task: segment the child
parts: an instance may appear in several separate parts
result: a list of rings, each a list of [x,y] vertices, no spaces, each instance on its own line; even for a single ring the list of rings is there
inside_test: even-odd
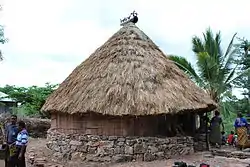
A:
[[[223,131],[221,132],[222,136],[222,145],[225,145],[226,143],[226,139],[225,132]]]
[[[229,145],[233,145],[234,143],[234,132],[232,130],[231,132],[228,136],[227,142]]]
[[[234,135],[234,139],[233,146],[235,146],[236,148],[238,140],[236,139],[238,138],[237,134]]]

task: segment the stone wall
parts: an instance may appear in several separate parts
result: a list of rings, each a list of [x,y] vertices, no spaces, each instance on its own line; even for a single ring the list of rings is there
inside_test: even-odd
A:
[[[17,120],[21,120],[25,122],[26,124],[26,126],[30,136],[35,138],[39,137],[42,138],[46,138],[48,129],[49,129],[51,125],[51,121],[48,119],[29,118],[20,118]],[[6,118],[4,117],[0,117],[0,124],[1,122],[4,126],[4,123],[6,123]],[[0,133],[0,142],[2,138],[3,137],[1,131]]]
[[[207,145],[206,138],[206,134],[204,133],[197,133],[194,138],[194,150],[197,151],[206,151],[208,150]]]
[[[192,137],[177,137],[167,138],[145,137],[124,137],[108,136],[78,135],[67,135],[57,132],[49,130],[47,136],[48,140],[47,147],[55,152],[54,153],[53,157],[57,159],[81,160],[82,161],[109,162],[122,162],[135,160],[138,161],[150,161],[162,159],[167,159],[174,156],[185,155],[190,154],[194,152],[193,147],[194,143]]]
[[[51,121],[48,119],[29,118],[25,118],[21,119],[26,123],[26,126],[30,136],[36,138],[46,138],[48,129],[49,129],[51,125]]]

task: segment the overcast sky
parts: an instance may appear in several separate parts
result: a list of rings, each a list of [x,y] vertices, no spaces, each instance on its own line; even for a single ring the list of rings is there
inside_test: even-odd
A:
[[[71,72],[75,67],[83,61],[112,35],[120,28],[119,22],[121,18],[127,16],[135,9],[138,13],[139,18],[138,27],[143,30],[166,54],[174,54],[187,57],[190,61],[194,61],[191,49],[191,38],[195,35],[201,35],[209,25],[215,31],[221,30],[223,39],[223,45],[227,45],[233,34],[238,31],[238,36],[250,38],[250,21],[247,19],[250,14],[249,8],[250,4],[250,0],[233,0],[229,1],[215,0],[130,0],[123,1],[119,0],[29,0],[0,0],[3,5],[0,20],[6,27],[6,35],[9,39],[9,43],[0,46],[3,51],[5,59],[0,64],[0,86],[7,84],[22,86],[39,85],[43,85],[47,82],[56,83],[62,82]]]

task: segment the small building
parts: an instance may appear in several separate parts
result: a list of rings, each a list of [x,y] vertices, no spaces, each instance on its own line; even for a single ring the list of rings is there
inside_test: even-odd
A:
[[[111,136],[115,137],[113,142],[117,144],[117,138],[125,137],[120,141],[123,143],[133,137],[138,139],[143,137],[142,141],[147,137],[158,137],[177,142],[176,136],[184,136],[184,140],[177,140],[183,144],[186,142],[186,136],[192,136],[195,131],[195,122],[196,114],[202,114],[215,109],[216,105],[206,93],[192,82],[185,73],[178,68],[159,48],[147,35],[136,26],[133,22],[129,21],[117,32],[83,62],[78,66],[72,72],[49,97],[42,108],[42,111],[51,114],[52,123],[49,133],[48,131],[49,148],[53,149],[62,153],[70,148],[60,145],[62,139],[68,141],[67,145],[76,144],[79,149],[81,144],[83,145],[92,140],[89,136],[96,136],[101,143]],[[124,153],[125,146],[118,146],[113,144],[114,150],[118,147],[122,147],[123,151],[111,154],[111,159],[118,154],[127,156],[133,154],[133,159],[137,159],[136,148],[138,146],[133,146],[133,153]],[[95,152],[88,149],[82,152],[88,154],[97,154],[98,150],[102,146],[96,145]],[[65,134],[72,137],[72,141],[66,140]],[[80,140],[81,136],[86,142],[75,142],[75,140]],[[178,154],[185,154],[190,153],[190,151],[183,152]],[[175,155],[171,151],[165,154]],[[58,146],[51,146],[57,142]],[[192,150],[192,144],[188,146]],[[179,150],[175,147],[173,151]],[[164,150],[171,150],[169,147]],[[182,145],[183,148],[187,146]]]
[[[17,107],[17,101],[8,97],[8,95],[2,92],[0,92],[0,114],[2,114],[11,113],[13,108],[13,107]]]

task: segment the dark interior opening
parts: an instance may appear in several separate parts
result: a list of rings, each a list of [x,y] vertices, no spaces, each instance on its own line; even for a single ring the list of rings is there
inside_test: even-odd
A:
[[[195,131],[195,118],[194,114],[180,114],[176,115],[169,115],[157,116],[158,128],[156,133],[154,134],[157,135],[170,137],[179,136],[190,136],[194,135]]]

